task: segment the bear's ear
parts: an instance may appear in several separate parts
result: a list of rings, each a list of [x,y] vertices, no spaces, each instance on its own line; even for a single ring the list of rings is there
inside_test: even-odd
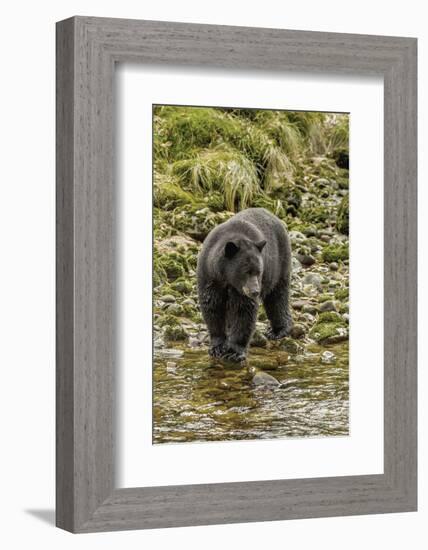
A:
[[[266,244],[266,240],[261,240],[263,241],[258,241],[260,242],[255,243],[257,248],[261,252]]]
[[[225,255],[227,258],[231,258],[236,255],[236,254],[239,250],[239,248],[238,244],[232,241],[230,241],[226,243],[224,251],[225,251]]]

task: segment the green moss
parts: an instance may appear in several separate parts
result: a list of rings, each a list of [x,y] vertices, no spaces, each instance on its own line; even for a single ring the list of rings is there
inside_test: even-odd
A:
[[[189,265],[186,257],[178,252],[174,251],[161,253],[155,253],[155,273],[165,273],[166,277],[169,281],[173,281],[179,278],[181,278],[189,272]]]
[[[202,242],[211,230],[219,224],[230,218],[234,213],[226,211],[220,212],[212,212],[208,207],[200,208],[190,205],[186,205],[181,208],[178,208],[169,213],[170,224],[178,231],[183,233],[198,241]]]
[[[318,302],[321,303],[325,302],[332,299],[332,296],[329,294],[320,294],[318,297]]]
[[[195,204],[195,197],[189,192],[183,189],[178,178],[171,175],[162,174],[155,172],[154,177],[154,206],[166,210],[171,210],[177,207],[182,206],[185,204]]]
[[[171,284],[171,288],[179,294],[186,295],[193,291],[193,286],[191,282],[187,279],[183,277],[181,277],[172,282]]]
[[[348,235],[349,233],[349,195],[346,195],[342,200],[337,213],[336,227],[339,232]]]
[[[280,218],[283,219],[286,217],[286,206],[281,199],[277,199],[271,198],[264,194],[258,194],[252,202],[252,207],[259,207],[264,208],[273,213]]]
[[[178,324],[173,325],[169,325],[164,328],[164,337],[167,342],[182,341],[186,340],[188,336],[186,332],[183,327]]]
[[[333,323],[342,322],[342,318],[341,317],[337,312],[331,311],[329,312],[323,312],[319,314],[317,323]]]
[[[321,205],[311,206],[305,209],[302,213],[302,219],[309,223],[325,223],[329,217],[329,212],[324,205],[320,204]]]
[[[342,289],[338,289],[335,293],[335,297],[336,299],[341,301],[348,300],[349,296],[349,288],[340,288]]]
[[[332,244],[334,245],[329,245],[324,248],[322,252],[322,256],[324,261],[329,263],[341,261],[349,259],[349,248],[347,244]]]
[[[303,351],[303,347],[297,343],[294,339],[290,338],[284,338],[281,342],[281,347],[288,352],[292,354],[297,354],[302,352]]]
[[[348,340],[348,332],[346,326],[343,322],[317,322],[311,330],[309,334],[311,338],[315,339],[317,343],[322,344],[332,344]]]

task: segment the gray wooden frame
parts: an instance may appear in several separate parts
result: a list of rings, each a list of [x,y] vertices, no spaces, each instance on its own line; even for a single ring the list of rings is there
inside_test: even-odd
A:
[[[416,39],[410,38],[341,34],[82,17],[75,17],[57,23],[57,448],[57,526],[73,532],[85,532],[363,514],[414,511],[417,505],[416,268]],[[114,417],[115,313],[115,217],[113,100],[115,62],[199,66],[258,71],[307,71],[381,75],[384,79],[385,280],[384,349],[384,473],[380,475],[119,489],[114,487],[115,427]]]

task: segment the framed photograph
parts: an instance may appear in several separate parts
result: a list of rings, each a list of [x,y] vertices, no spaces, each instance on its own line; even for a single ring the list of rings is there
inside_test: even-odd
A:
[[[416,39],[81,17],[57,23],[57,526],[73,532],[86,532],[412,511],[417,508],[416,247]]]

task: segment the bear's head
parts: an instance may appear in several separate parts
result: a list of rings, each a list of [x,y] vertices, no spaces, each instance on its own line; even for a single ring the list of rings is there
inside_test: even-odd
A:
[[[232,287],[238,292],[254,300],[258,299],[261,293],[263,272],[264,266],[262,251],[266,243],[265,239],[257,242],[242,238],[226,241],[224,248],[224,270],[225,282]]]

